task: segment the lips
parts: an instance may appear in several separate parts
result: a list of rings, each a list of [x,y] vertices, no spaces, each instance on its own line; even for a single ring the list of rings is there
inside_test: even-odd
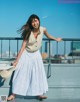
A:
[[[33,27],[37,28],[40,26],[36,25]]]

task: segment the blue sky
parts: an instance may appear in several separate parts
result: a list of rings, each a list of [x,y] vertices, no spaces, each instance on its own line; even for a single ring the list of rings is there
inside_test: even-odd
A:
[[[56,37],[67,38],[79,38],[80,36],[80,3],[59,3],[58,0],[0,0],[0,37],[20,37],[20,36],[17,32],[18,29],[22,27],[21,26],[25,24],[29,16],[34,13],[35,14],[37,14],[40,18],[42,27],[43,26],[45,26],[50,34]]]

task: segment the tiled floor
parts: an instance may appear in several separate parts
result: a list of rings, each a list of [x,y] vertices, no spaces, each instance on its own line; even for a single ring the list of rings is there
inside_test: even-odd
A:
[[[80,99],[46,99],[42,101],[42,102],[80,102]],[[17,98],[14,100],[8,102],[41,102],[41,101],[40,101],[36,99],[23,99]]]
[[[8,102],[41,102],[38,98],[37,100],[37,97],[24,97],[18,96],[13,100]],[[80,99],[52,99],[48,98],[41,101],[44,102],[80,102]]]
[[[48,79],[49,86],[49,90],[46,94],[46,96],[47,96],[49,97],[41,102],[79,102],[80,102],[80,64],[75,65],[77,64],[70,65],[72,64],[64,65],[63,64],[61,65],[55,64],[57,65],[52,65],[51,73],[51,77],[49,78]],[[5,95],[7,96],[10,90],[10,85],[12,85],[12,83],[9,83],[12,81],[9,79],[5,81],[2,81],[1,79],[0,88],[0,95]],[[30,97],[29,98],[27,97],[23,97],[19,96],[15,98],[16,99],[8,102],[40,102],[38,99]],[[47,67],[48,69],[47,65],[45,67],[47,73]],[[0,102],[4,102],[2,101],[0,101]]]

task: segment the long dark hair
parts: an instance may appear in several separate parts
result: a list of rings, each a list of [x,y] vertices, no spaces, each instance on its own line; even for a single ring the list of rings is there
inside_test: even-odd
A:
[[[33,19],[37,18],[39,21],[39,27],[40,25],[40,20],[38,16],[34,14],[32,14],[29,18],[25,25],[23,25],[19,31],[20,31],[21,35],[22,38],[27,40],[28,42],[29,38],[29,37],[33,28],[32,25],[32,23]]]

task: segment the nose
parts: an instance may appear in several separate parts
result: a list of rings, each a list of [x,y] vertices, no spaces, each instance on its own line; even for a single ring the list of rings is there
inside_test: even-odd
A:
[[[36,25],[36,22],[33,23]]]

